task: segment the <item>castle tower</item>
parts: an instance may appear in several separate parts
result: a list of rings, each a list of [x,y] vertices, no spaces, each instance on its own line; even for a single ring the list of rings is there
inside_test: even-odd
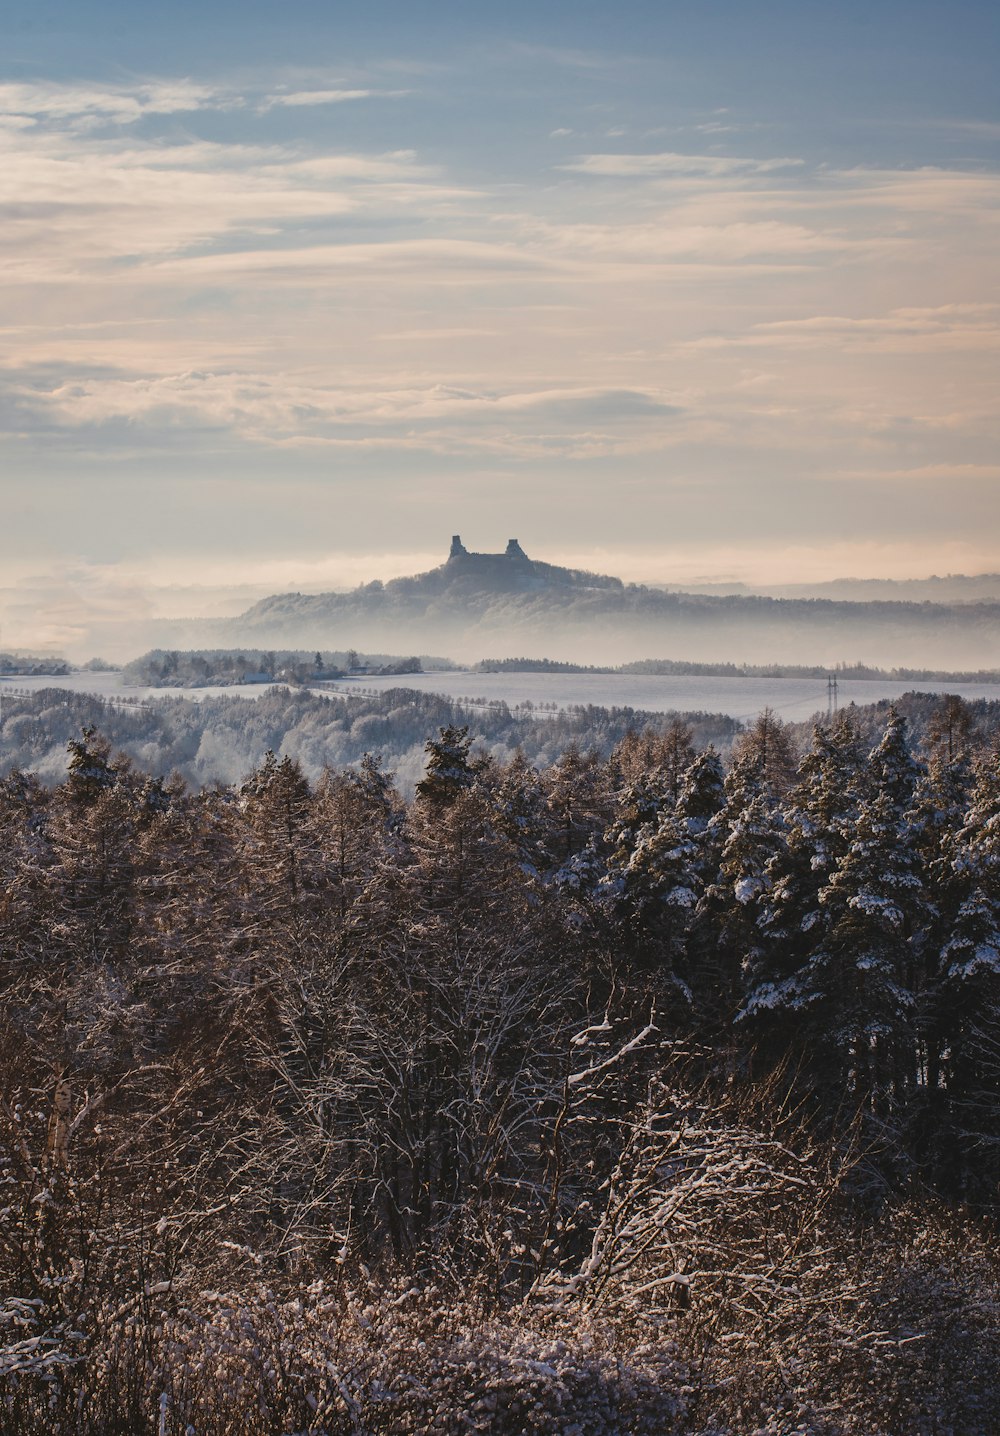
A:
[[[505,556],[512,558],[526,559],[527,557],[516,538],[508,539],[507,546],[505,552]]]
[[[452,540],[449,558],[455,558],[465,556],[467,552],[462,543],[459,535],[453,535]]]

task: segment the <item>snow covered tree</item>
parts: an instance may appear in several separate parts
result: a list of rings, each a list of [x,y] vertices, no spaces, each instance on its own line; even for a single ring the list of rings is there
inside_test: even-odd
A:
[[[686,1013],[690,1003],[690,993],[683,975],[686,965],[686,936],[701,887],[697,863],[700,852],[685,823],[676,816],[674,789],[680,782],[678,775],[656,762],[659,740],[656,735],[646,734],[652,766],[647,772],[630,762],[634,775],[617,796],[615,813],[603,839],[607,867],[597,887],[611,926],[613,940],[625,955],[655,976],[657,988],[673,1004],[679,996]],[[632,760],[642,752],[645,744],[628,751]]]
[[[325,771],[317,785],[309,816],[310,840],[322,869],[321,884],[342,924],[382,862],[386,861],[398,835],[401,821],[401,804],[392,782],[392,775],[385,772],[372,754],[366,754],[358,770]]]
[[[744,971],[744,1000],[738,1016],[743,1040],[750,1043],[768,1066],[798,1054],[809,1030],[800,1013],[809,1000],[809,985],[803,974],[812,953],[823,941],[830,912],[819,897],[847,849],[857,816],[859,778],[865,754],[849,714],[842,712],[830,728],[815,726],[811,750],[804,756],[782,812],[786,838],[765,866],[767,885],[761,896],[756,950]]]
[[[75,802],[86,803],[94,801],[103,792],[115,786],[116,776],[111,760],[111,743],[92,727],[85,727],[81,739],[71,739],[68,745],[67,786],[68,794]]]
[[[690,1022],[692,1002],[690,981],[689,936],[701,889],[700,852],[697,844],[671,810],[666,808],[637,832],[631,848],[620,848],[611,858],[605,885],[623,931],[622,940],[635,961],[651,971],[658,996],[670,1020],[683,1029]]]
[[[932,717],[927,736],[928,764],[915,790],[911,819],[925,877],[926,900],[921,933],[915,947],[915,993],[917,1004],[921,1084],[914,1119],[918,1156],[934,1164],[941,1126],[951,1127],[942,1070],[942,1056],[950,1046],[940,1021],[951,1005],[944,996],[951,959],[947,954],[956,929],[959,910],[969,893],[955,858],[960,835],[966,827],[973,777],[970,761],[971,716],[962,701],[950,694]]]
[[[801,999],[809,1008],[809,1039],[819,1085],[848,1096],[880,1118],[898,1113],[912,1094],[917,1079],[914,1000],[915,954],[919,944],[924,888],[911,811],[919,770],[906,744],[906,720],[891,710],[882,739],[870,755],[866,796],[860,805],[852,839],[819,897],[827,912],[826,931],[801,976]]]
[[[609,864],[616,869],[623,869],[627,864],[638,843],[659,823],[662,816],[673,809],[673,802],[668,787],[657,772],[638,773],[617,795],[613,818],[603,837],[609,854]]]
[[[416,787],[417,797],[430,808],[445,809],[463,791],[472,786],[473,773],[469,760],[471,740],[468,736],[468,727],[450,725],[440,729],[440,738],[428,740],[425,746],[426,756],[425,774]]]
[[[44,882],[42,866],[48,855],[43,818],[48,802],[48,793],[35,778],[14,769],[0,780],[0,951],[6,975],[5,989],[10,994],[12,972],[38,955],[40,915],[36,903]]]
[[[677,814],[693,838],[698,838],[706,831],[712,819],[724,808],[726,800],[724,772],[719,755],[711,745],[700,753],[682,775],[677,804]]]
[[[539,772],[528,763],[523,753],[519,749],[507,764],[490,775],[483,773],[477,776],[478,786],[486,795],[497,831],[505,837],[519,855],[526,870],[533,876],[547,868],[551,818],[546,808],[544,791]]]
[[[302,895],[305,825],[309,807],[310,789],[298,763],[288,755],[279,760],[269,749],[261,766],[248,778],[241,788],[242,805],[255,849],[254,859],[248,866],[254,875],[255,897],[264,900],[269,907],[277,903],[294,909]]]
[[[967,703],[959,695],[945,694],[928,727],[927,739],[931,760],[936,758],[944,765],[950,765],[969,757],[974,745],[975,725],[973,715]]]
[[[736,739],[733,752],[735,763],[747,762],[756,765],[763,779],[777,795],[783,795],[790,786],[796,772],[796,754],[787,730],[779,716],[769,707],[765,707],[747,730]]]
[[[70,741],[67,778],[49,807],[45,828],[52,855],[44,870],[48,889],[49,922],[53,936],[52,955],[60,950],[68,956],[85,951],[96,964],[110,964],[108,971],[127,960],[132,936],[138,887],[137,834],[153,813],[144,800],[145,781],[123,754],[112,759],[110,742],[88,727],[80,740]]]
[[[714,838],[719,860],[714,880],[707,883],[699,900],[693,928],[691,961],[703,1016],[712,1029],[728,1031],[739,1009],[747,974],[759,966],[762,950],[761,920],[771,885],[770,867],[783,845],[784,826],[773,790],[766,775],[764,750],[748,747],[734,763],[724,782],[725,804],[711,821],[704,836]]]
[[[618,769],[626,786],[645,778],[667,794],[673,804],[677,801],[683,775],[696,756],[692,740],[691,726],[677,717],[670,720],[660,733],[648,727],[639,732],[632,731],[615,747],[609,765]]]
[[[606,828],[610,815],[610,800],[604,787],[602,767],[599,756],[595,751],[584,753],[575,742],[571,742],[554,765],[543,774],[552,821],[553,860],[557,863],[565,863],[581,852]]]
[[[720,995],[727,1019],[733,1020],[747,989],[755,985],[771,944],[765,923],[774,880],[773,875],[783,856],[786,837],[785,824],[778,808],[766,792],[759,792],[732,820],[723,850],[717,887],[725,898],[721,920],[718,925],[718,938],[724,985]]]
[[[940,953],[940,971],[927,997],[932,1060],[928,1074],[938,1163],[947,1185],[959,1195],[991,1198],[1000,1175],[1000,765],[995,756],[982,762],[965,824],[946,846],[951,861],[948,888],[953,914],[950,931]]]

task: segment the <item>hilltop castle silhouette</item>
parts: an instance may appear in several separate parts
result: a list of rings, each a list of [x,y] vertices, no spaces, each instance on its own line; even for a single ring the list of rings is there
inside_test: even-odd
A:
[[[449,564],[454,560],[485,560],[491,563],[502,559],[530,561],[516,538],[509,539],[504,554],[494,553],[489,554],[468,551],[464,546],[459,535],[453,535],[449,555]]]
[[[447,561],[427,577],[435,583],[446,585],[449,590],[466,595],[486,592],[499,593],[539,593],[554,589],[622,588],[622,580],[562,567],[529,558],[516,538],[509,539],[505,551],[498,553],[482,553],[467,550],[459,535],[453,535]]]

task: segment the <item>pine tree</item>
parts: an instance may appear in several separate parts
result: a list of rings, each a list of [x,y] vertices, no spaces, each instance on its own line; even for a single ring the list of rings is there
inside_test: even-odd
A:
[[[771,868],[783,846],[784,826],[775,794],[766,775],[766,751],[749,745],[736,760],[725,780],[726,805],[714,816],[705,835],[714,835],[718,848],[718,868],[714,881],[707,884],[698,905],[693,933],[697,979],[705,1019],[715,1029],[728,1030],[742,1006],[742,994],[760,966],[763,955],[762,917],[772,884]]]
[[[931,758],[949,766],[969,756],[974,745],[975,725],[973,715],[967,703],[959,695],[946,694],[933,715],[928,728],[928,744]]]
[[[648,727],[640,732],[630,731],[613,751],[610,764],[618,769],[626,786],[644,779],[668,795],[673,805],[678,799],[683,775],[696,756],[690,726],[679,718],[673,718],[660,734]]]
[[[776,795],[784,794],[790,786],[796,772],[796,757],[790,737],[780,717],[769,707],[765,707],[754,721],[750,728],[737,739],[734,745],[734,763],[746,760],[756,764],[762,778]]]
[[[610,816],[610,804],[599,755],[593,751],[584,754],[574,740],[569,744],[558,761],[543,776],[547,789],[547,802],[552,818],[553,859],[556,864],[566,866],[577,855],[594,846],[595,842],[607,827]]]
[[[67,788],[69,797],[77,803],[89,803],[94,801],[102,794],[115,786],[116,776],[110,759],[111,746],[108,740],[98,733],[91,725],[82,730],[82,739],[73,739],[68,743]]]
[[[257,898],[264,898],[267,906],[296,907],[302,894],[304,882],[304,827],[310,801],[310,788],[297,761],[286,755],[280,761],[270,749],[261,767],[248,778],[241,788],[241,799],[249,830],[257,853],[248,866],[252,874]]]
[[[726,799],[724,773],[721,760],[714,747],[710,745],[700,753],[682,775],[677,803],[677,816],[684,823],[689,834],[696,839],[705,833],[712,819],[724,808]]]
[[[510,844],[517,853],[526,872],[533,877],[539,874],[547,867],[551,821],[545,805],[545,795],[538,771],[529,764],[522,751],[518,750],[507,765],[498,769],[489,783],[482,774],[476,779],[487,796],[496,829]]]
[[[857,817],[859,777],[864,757],[859,738],[848,713],[842,713],[831,728],[814,727],[812,748],[803,758],[784,810],[785,840],[766,866],[768,885],[760,904],[757,949],[746,970],[743,1003],[737,1020],[743,1025],[744,1039],[753,1045],[767,1066],[800,1052],[807,1028],[800,1014],[810,1000],[809,979],[804,975],[813,951],[821,946],[827,934],[829,910],[819,899],[837,864],[844,858]]]
[[[946,1089],[947,1101],[936,1113],[936,1142],[942,1175],[956,1193],[993,1200],[1000,1175],[1000,764],[995,756],[981,764],[965,824],[950,843],[950,890],[956,901],[950,934],[941,951],[941,972],[931,994],[930,1011],[937,1063],[931,1079]]]
[[[915,950],[918,945],[924,895],[920,858],[910,812],[919,770],[906,745],[906,721],[892,709],[881,741],[870,755],[866,795],[859,808],[852,839],[819,897],[827,912],[828,929],[802,975],[802,999],[809,1004],[809,1040],[817,1059],[818,1082],[846,1094],[880,1118],[902,1109],[917,1083],[914,998]]]
[[[660,763],[660,739],[649,730],[619,747],[615,755],[626,754],[625,766],[632,776],[617,797],[615,814],[603,837],[607,869],[598,886],[620,945],[630,958],[654,969],[660,978],[680,982],[675,970],[683,965],[685,936],[697,898],[698,885],[692,864],[697,850],[684,825],[674,817],[675,788],[679,791],[680,777]],[[675,731],[672,744],[680,745],[681,735]],[[684,985],[685,1001],[689,995]]]
[[[318,856],[322,875],[320,879],[332,909],[341,924],[346,923],[350,913],[381,864],[389,860],[398,846],[401,822],[400,801],[389,774],[382,769],[376,756],[365,754],[358,769],[335,772],[327,769],[318,783],[310,813],[310,844]]]
[[[622,931],[622,939],[635,958],[653,971],[658,980],[656,986],[669,1002],[681,1002],[676,1019],[685,1026],[690,1017],[692,1002],[688,940],[701,889],[698,846],[669,807],[665,807],[636,832],[630,846],[620,846],[610,858],[606,883],[608,894]]]
[[[942,1055],[949,1041],[940,1023],[950,1004],[944,997],[944,987],[951,960],[946,954],[954,937],[959,910],[968,895],[956,856],[966,822],[973,779],[969,750],[972,734],[971,716],[961,699],[948,695],[934,716],[928,730],[928,765],[915,791],[912,819],[926,879],[927,898],[916,978],[923,1084],[923,1110],[917,1121],[929,1129],[929,1138],[947,1116],[939,1111],[943,1100]]]
[[[470,740],[467,726],[450,725],[439,729],[440,738],[428,740],[425,746],[426,760],[425,774],[416,787],[417,797],[434,810],[446,808],[464,791],[472,786],[474,774],[469,761]]]
[[[667,785],[660,774],[654,771],[636,774],[618,794],[613,819],[604,836],[604,841],[609,853],[609,864],[613,869],[622,870],[626,867],[638,844],[658,826],[663,815],[672,811],[674,805]]]
[[[15,769],[0,779],[0,961],[3,965],[5,990],[12,999],[15,979],[22,973],[29,975],[31,965],[39,960],[43,922],[40,907],[46,888],[44,868],[51,855],[45,832],[44,816],[50,795],[33,776]]]
[[[67,778],[49,811],[48,834],[53,847],[54,866],[48,871],[51,882],[51,919],[70,950],[77,946],[100,962],[115,966],[128,955],[136,900],[136,836],[143,819],[142,780],[123,753],[112,759],[110,742],[92,728],[86,728],[79,740],[70,740]]]

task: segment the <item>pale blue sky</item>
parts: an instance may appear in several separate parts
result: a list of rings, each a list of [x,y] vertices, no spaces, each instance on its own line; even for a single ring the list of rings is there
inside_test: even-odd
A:
[[[456,529],[485,549],[517,533],[531,553],[655,580],[729,577],[786,579],[997,568],[1000,175],[999,6],[982,4],[530,4],[221,4],[49,3],[13,6],[0,61],[0,470],[5,514],[0,619],[14,642],[35,607],[38,634],[55,640],[87,606],[227,604],[262,588],[336,586],[425,565]]]

